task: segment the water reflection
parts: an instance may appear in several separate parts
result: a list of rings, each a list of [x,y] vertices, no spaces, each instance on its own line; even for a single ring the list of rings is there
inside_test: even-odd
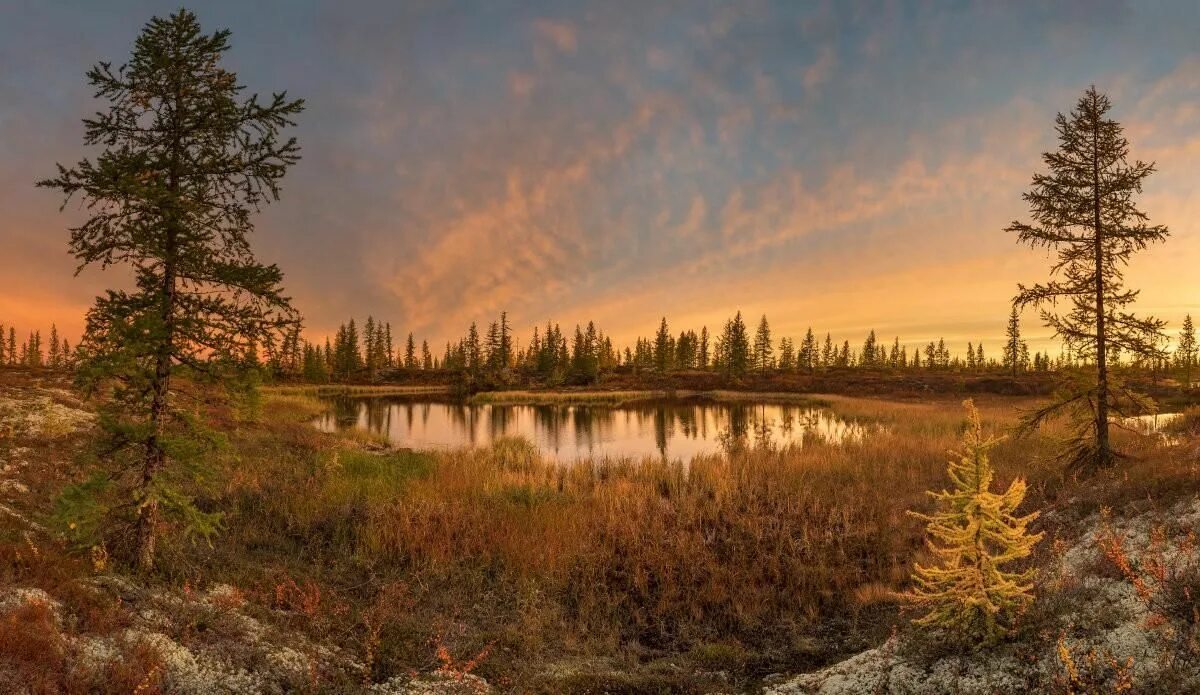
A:
[[[623,407],[585,406],[473,405],[450,402],[433,402],[381,397],[333,397],[333,409],[315,423],[325,432],[356,427],[386,436],[394,445],[419,449],[486,445],[503,436],[520,436],[534,443],[543,453],[564,463],[582,458],[657,457],[688,460],[697,455],[753,447],[801,446],[818,438],[834,444],[859,438],[865,433],[862,425],[839,418],[826,409],[792,405],[763,404],[659,403]]]

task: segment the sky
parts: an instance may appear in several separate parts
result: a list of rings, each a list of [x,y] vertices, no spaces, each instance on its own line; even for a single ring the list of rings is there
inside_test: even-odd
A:
[[[1046,279],[1047,254],[1019,246],[1003,228],[1028,212],[1020,196],[1055,141],[1052,120],[1092,84],[1110,95],[1137,158],[1158,163],[1140,201],[1153,222],[1169,226],[1171,240],[1138,256],[1128,271],[1129,284],[1142,290],[1137,310],[1165,318],[1174,333],[1185,313],[1200,313],[1200,14],[1195,1],[936,2],[784,1],[369,2],[216,0],[192,5],[205,29],[231,28],[233,47],[224,60],[251,92],[284,91],[308,101],[295,129],[304,157],[285,179],[282,198],[257,217],[253,245],[260,260],[278,263],[310,337],[321,339],[349,317],[375,316],[436,346],[506,311],[523,341],[533,324],[594,322],[620,345],[653,332],[664,314],[674,331],[718,327],[738,309],[753,323],[765,312],[776,336],[801,336],[807,327],[858,343],[869,329],[912,345],[943,337],[958,350],[970,339],[999,349],[1015,285]],[[129,277],[121,268],[75,272],[66,231],[84,212],[32,182],[86,155],[80,119],[98,109],[83,75],[99,59],[122,63],[145,20],[177,9],[176,3],[127,0],[92,2],[0,0],[0,323],[77,335],[93,296]],[[1045,347],[1048,334],[1031,310],[1023,317],[1032,348]]]

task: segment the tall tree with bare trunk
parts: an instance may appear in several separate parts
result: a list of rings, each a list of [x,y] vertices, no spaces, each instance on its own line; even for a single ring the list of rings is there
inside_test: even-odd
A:
[[[1144,181],[1154,170],[1154,164],[1129,159],[1130,148],[1120,124],[1107,116],[1112,106],[1107,96],[1090,87],[1069,114],[1056,116],[1059,149],[1042,155],[1048,172],[1034,175],[1031,189],[1023,196],[1030,206],[1031,223],[1014,222],[1005,230],[1017,235],[1019,242],[1055,253],[1048,282],[1019,287],[1015,305],[1038,307],[1043,320],[1084,364],[1083,370],[1069,374],[1053,403],[1029,414],[1024,423],[1028,429],[1061,414],[1070,414],[1076,427],[1065,456],[1077,467],[1092,468],[1111,465],[1119,457],[1110,440],[1110,418],[1142,412],[1153,404],[1124,386],[1111,368],[1113,350],[1145,357],[1163,357],[1164,322],[1152,317],[1140,318],[1128,311],[1139,291],[1124,287],[1124,269],[1133,254],[1169,237],[1167,227],[1149,224],[1149,217],[1135,206]]]

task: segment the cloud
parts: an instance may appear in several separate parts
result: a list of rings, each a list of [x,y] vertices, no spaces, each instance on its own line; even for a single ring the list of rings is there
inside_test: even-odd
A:
[[[564,21],[541,18],[534,21],[533,26],[535,34],[542,40],[549,42],[559,51],[566,54],[574,54],[577,48],[577,34],[574,24]]]
[[[810,91],[814,90],[831,79],[837,64],[837,56],[833,47],[827,44],[820,48],[816,61],[805,68],[802,80],[804,87]]]

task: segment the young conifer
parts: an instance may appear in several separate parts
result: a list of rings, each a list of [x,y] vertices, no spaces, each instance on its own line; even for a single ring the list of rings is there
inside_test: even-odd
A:
[[[927,522],[927,544],[937,561],[935,566],[915,565],[915,587],[909,595],[915,603],[930,610],[915,623],[939,629],[968,640],[996,641],[1010,633],[1014,618],[1033,600],[1034,569],[1010,570],[1005,567],[1028,556],[1043,534],[1029,534],[1028,526],[1038,515],[1037,511],[1020,517],[1014,513],[1025,497],[1026,482],[1016,478],[1002,494],[990,491],[994,473],[987,454],[1001,439],[984,436],[978,412],[972,401],[967,400],[968,425],[960,448],[946,468],[954,488],[930,493],[940,508],[932,514],[909,513]]]

